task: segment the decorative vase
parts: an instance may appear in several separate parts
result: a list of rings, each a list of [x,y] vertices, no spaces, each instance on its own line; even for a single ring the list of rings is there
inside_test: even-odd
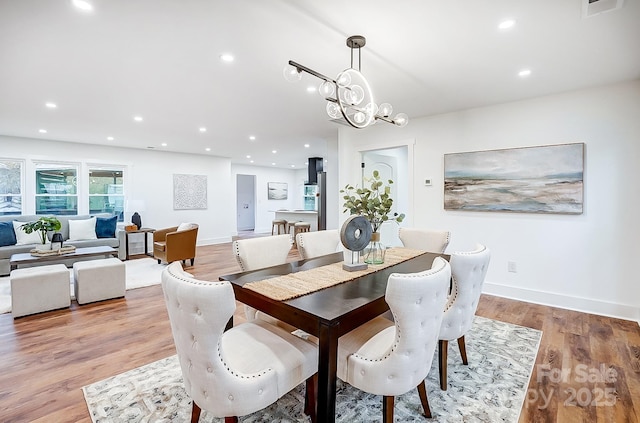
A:
[[[380,232],[373,232],[371,238],[370,243],[364,251],[364,262],[368,264],[380,264],[384,263],[385,254],[386,248],[380,241]]]

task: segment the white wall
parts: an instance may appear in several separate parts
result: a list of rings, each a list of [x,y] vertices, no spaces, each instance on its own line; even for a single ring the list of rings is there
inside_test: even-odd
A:
[[[144,227],[161,228],[175,226],[183,222],[195,222],[199,224],[198,245],[231,242],[231,227],[235,228],[234,212],[235,202],[231,203],[234,207],[228,207],[228,199],[235,198],[230,179],[230,160],[219,157],[111,147],[0,136],[0,156],[25,160],[28,169],[32,160],[43,160],[98,164],[120,165],[125,166],[125,195],[127,199],[143,200],[145,204],[145,212],[140,212]],[[208,184],[208,208],[204,210],[173,210],[173,174],[183,174],[206,175]],[[79,213],[88,213],[88,205],[79,204]],[[34,192],[32,187],[26,187],[25,197]],[[127,213],[124,219],[130,219],[131,213]],[[24,213],[34,213],[27,208]]]
[[[484,292],[540,303],[640,321],[640,286],[635,265],[638,254],[640,195],[634,174],[640,164],[640,81],[625,83],[419,119],[412,119],[405,129],[382,124],[360,131],[344,128],[339,131],[340,186],[359,180],[359,151],[386,144],[392,146],[406,139],[415,139],[413,162],[412,203],[407,211],[416,227],[452,230],[452,240],[448,251],[469,250],[477,240],[492,249],[492,259]],[[535,214],[447,211],[443,210],[443,154],[448,153],[576,142],[585,142],[584,212],[580,215]],[[507,261],[516,262],[517,273],[507,272]],[[432,179],[432,186],[424,186],[424,179]]]

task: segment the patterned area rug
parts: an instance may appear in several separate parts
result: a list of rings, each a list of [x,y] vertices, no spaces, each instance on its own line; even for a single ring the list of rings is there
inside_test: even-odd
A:
[[[542,332],[532,329],[476,316],[473,329],[465,336],[469,365],[462,365],[456,342],[449,346],[448,376],[449,386],[448,391],[440,391],[436,356],[427,380],[427,390],[433,418],[429,420],[423,417],[417,389],[397,398],[395,408],[395,420],[402,422],[517,422],[537,353]],[[184,391],[181,372],[176,355],[83,387],[83,391],[92,420],[96,423],[143,422],[185,422],[190,420],[191,401]],[[364,393],[338,380],[336,421],[354,423],[382,420],[382,397]],[[303,414],[304,388],[303,383],[267,409],[240,418],[240,422],[309,422],[309,418]],[[224,419],[214,418],[203,410],[200,423],[221,423]]]
[[[167,264],[158,264],[156,259],[148,258],[141,258],[143,259],[128,260],[124,262],[126,267],[126,289],[128,290],[157,284],[161,284],[161,273]],[[0,314],[11,312],[11,293],[10,280],[9,276],[0,277]],[[73,269],[69,269],[70,273],[70,294],[72,299],[75,299],[74,288]]]

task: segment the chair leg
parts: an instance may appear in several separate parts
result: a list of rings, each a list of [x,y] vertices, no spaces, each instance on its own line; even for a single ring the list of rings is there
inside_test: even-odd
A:
[[[394,423],[394,396],[383,396],[383,423]]]
[[[190,260],[191,264],[192,267],[194,264],[195,258],[191,258]]]
[[[438,356],[439,360],[439,365],[440,385],[441,389],[447,391],[447,358],[448,340],[439,340],[439,346],[438,344],[439,354]]]
[[[161,260],[159,259],[157,259],[158,264],[161,264]]]
[[[232,416],[234,417],[225,417],[225,423],[238,423],[238,417],[236,416]]]
[[[423,407],[424,413],[427,418],[432,418],[432,416],[428,401],[426,387],[424,379],[417,387],[419,394],[420,399]]]
[[[192,401],[192,408],[191,419],[191,423],[198,423],[201,412],[201,410],[199,406],[194,402],[196,401]]]
[[[311,377],[306,380],[305,398],[304,413],[310,417],[312,423],[316,423],[317,413],[316,405],[317,391],[318,377],[317,373]]]
[[[460,352],[462,359],[464,365],[468,365],[466,350],[464,335],[457,339]]]

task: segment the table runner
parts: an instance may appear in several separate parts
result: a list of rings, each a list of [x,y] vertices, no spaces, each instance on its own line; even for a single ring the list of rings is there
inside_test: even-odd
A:
[[[244,288],[252,290],[275,300],[284,301],[314,292],[358,278],[365,275],[370,274],[416,257],[425,253],[426,251],[396,247],[387,249],[385,255],[385,263],[376,265],[369,264],[367,269],[358,271],[347,271],[342,269],[342,261],[315,268],[245,284]]]

